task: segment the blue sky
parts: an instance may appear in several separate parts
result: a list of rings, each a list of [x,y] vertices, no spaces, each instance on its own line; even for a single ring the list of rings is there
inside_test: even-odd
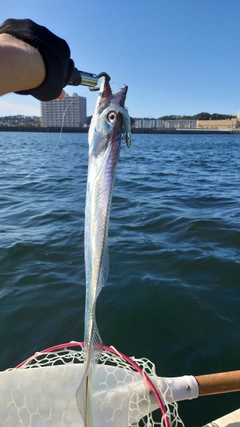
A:
[[[192,115],[200,112],[236,114],[240,107],[240,92],[239,83],[240,66],[239,55],[240,33],[240,0],[225,1],[221,0],[151,0],[147,1],[131,0],[112,1],[108,0],[68,0],[63,2],[58,0],[10,0],[1,4],[1,21],[10,18],[30,18],[47,27],[68,42],[76,67],[82,70],[97,73],[104,71],[111,75],[112,88],[114,92],[125,84],[129,85],[129,90],[126,104],[132,117],[158,117],[169,114]],[[0,98],[0,116],[11,114],[40,115],[40,103],[31,97],[9,94]],[[66,91],[70,95],[74,92],[87,97],[88,115],[93,114],[97,94],[89,92],[87,88],[67,86]]]

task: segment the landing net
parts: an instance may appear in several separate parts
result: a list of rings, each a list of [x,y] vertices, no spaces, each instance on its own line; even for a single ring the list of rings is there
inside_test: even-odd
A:
[[[83,422],[76,403],[76,392],[82,378],[84,370],[84,343],[72,342],[44,350],[27,359],[15,368],[0,373],[0,426],[9,427],[21,426],[26,427],[68,427],[83,427]],[[173,399],[170,387],[165,380],[161,378],[161,387],[159,387],[159,377],[157,377],[154,364],[146,359],[129,358],[113,348],[104,347],[99,361],[92,373],[91,387],[93,427],[145,427],[158,426],[167,427],[184,425],[178,416],[177,404]]]

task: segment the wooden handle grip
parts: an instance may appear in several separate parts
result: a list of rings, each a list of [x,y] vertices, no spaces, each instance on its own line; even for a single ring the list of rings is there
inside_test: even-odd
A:
[[[240,391],[240,370],[236,371],[212,374],[199,376],[194,376],[198,384],[199,390],[199,396],[224,393],[236,391]]]

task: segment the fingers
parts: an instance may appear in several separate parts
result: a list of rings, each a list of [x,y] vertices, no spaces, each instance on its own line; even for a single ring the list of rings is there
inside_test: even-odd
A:
[[[61,100],[65,98],[66,94],[66,93],[63,89],[62,91],[58,98],[57,99]]]

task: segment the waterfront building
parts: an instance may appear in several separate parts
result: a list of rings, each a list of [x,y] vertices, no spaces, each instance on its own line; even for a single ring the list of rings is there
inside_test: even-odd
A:
[[[165,120],[164,123],[164,128],[167,129],[196,129],[197,120],[188,120],[182,119],[184,120],[178,119],[174,119],[172,120]]]
[[[236,118],[220,120],[207,120],[177,119],[166,120],[156,119],[135,119],[133,126],[133,128],[151,129],[162,130],[160,129],[189,130],[193,129],[201,130],[199,129],[208,130],[231,130],[236,128],[240,128],[240,110]]]
[[[240,125],[240,109],[237,113],[237,122],[236,127],[238,127],[239,129]]]
[[[87,109],[86,98],[78,95],[75,93],[71,96],[67,95],[63,100],[54,100],[46,102],[44,101],[41,102],[41,127],[61,127],[63,124],[63,127],[75,127],[75,128],[84,126],[86,123],[87,113]]]
[[[187,120],[175,119],[171,120],[153,119],[135,119],[134,123],[134,127],[136,128],[167,129],[196,129],[197,120]]]
[[[215,120],[198,120],[197,123],[197,129],[201,129],[218,130],[228,130],[235,129],[237,125],[237,118],[231,118],[233,119]]]
[[[151,128],[162,129],[163,127],[163,120],[157,119],[135,119],[134,123],[134,127],[137,128]]]

